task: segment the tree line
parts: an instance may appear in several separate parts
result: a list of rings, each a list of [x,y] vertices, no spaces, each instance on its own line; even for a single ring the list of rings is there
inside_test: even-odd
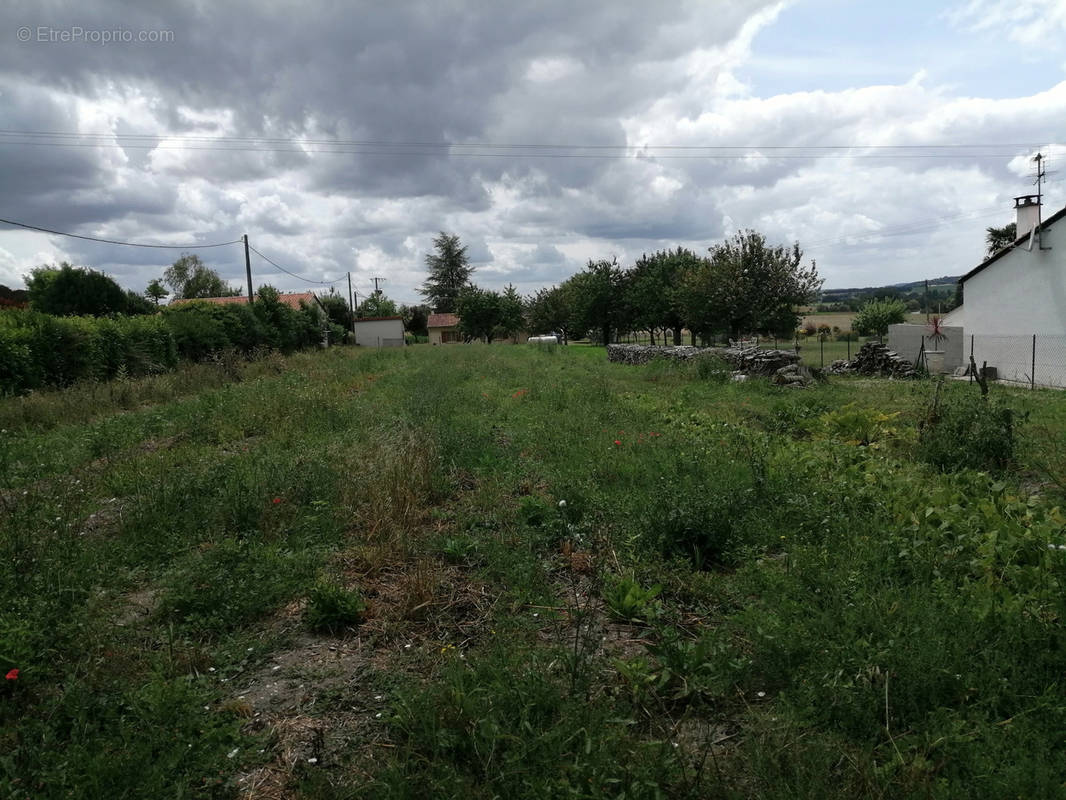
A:
[[[523,299],[512,285],[500,292],[478,287],[470,280],[474,270],[457,235],[441,232],[434,240],[434,251],[425,257],[429,276],[420,290],[435,313],[457,313],[461,332],[469,338],[507,338],[524,329],[532,333],[558,333],[564,340],[587,337],[603,342],[613,341],[619,334],[636,330],[650,331],[653,344],[658,336],[681,345],[683,328],[705,341],[720,333],[735,337],[751,333],[791,336],[801,318],[797,308],[815,300],[822,284],[813,261],[805,266],[800,246],[770,245],[762,234],[748,229],[710,248],[705,256],[680,247],[644,255],[630,266],[621,266],[616,259],[590,260],[583,270],[555,286],[544,288]]]

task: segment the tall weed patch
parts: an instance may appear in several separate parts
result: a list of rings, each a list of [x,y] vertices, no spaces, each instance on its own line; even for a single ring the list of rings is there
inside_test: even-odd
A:
[[[930,407],[919,433],[918,453],[921,460],[943,471],[953,471],[966,468],[993,471],[1003,470],[1013,462],[1015,454],[1015,413],[993,398],[972,393],[940,401],[939,394]]]

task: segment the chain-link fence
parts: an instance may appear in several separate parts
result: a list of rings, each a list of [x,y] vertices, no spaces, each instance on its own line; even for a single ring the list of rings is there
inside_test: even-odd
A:
[[[1036,335],[1004,336],[971,334],[969,338],[969,354],[979,368],[986,365],[990,372],[994,369],[994,378],[1032,387],[1066,387],[1066,336]]]

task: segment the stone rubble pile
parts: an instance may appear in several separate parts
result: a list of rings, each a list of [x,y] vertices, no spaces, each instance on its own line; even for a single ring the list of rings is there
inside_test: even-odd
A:
[[[704,348],[689,346],[656,346],[629,344],[611,344],[606,347],[609,362],[621,363],[633,365],[645,364],[657,358],[663,358],[680,362],[687,361],[700,355],[714,352]]]
[[[733,369],[734,379],[742,379],[747,376],[763,376],[773,378],[776,384],[793,386],[808,385],[813,379],[810,372],[799,365],[799,355],[793,351],[749,348],[703,348],[688,346],[661,346],[614,344],[607,346],[608,361],[633,365],[645,364],[657,358],[663,358],[680,362],[686,362],[699,357],[713,357],[722,359]]]
[[[899,378],[913,378],[917,374],[914,364],[895,353],[882,343],[870,341],[862,346],[852,361],[838,360],[831,364],[827,371],[838,374],[853,373]]]
[[[814,382],[814,377],[808,369],[797,363],[784,366],[776,370],[772,378],[772,382],[777,385],[786,386],[793,388],[805,388]]]
[[[735,369],[749,375],[772,376],[784,367],[797,365],[800,359],[799,355],[793,351],[768,349],[749,349],[728,348],[712,351]]]

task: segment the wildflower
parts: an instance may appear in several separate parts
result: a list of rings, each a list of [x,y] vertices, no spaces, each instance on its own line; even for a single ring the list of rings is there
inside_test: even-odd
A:
[[[272,503],[276,505],[276,504],[280,504],[282,502],[282,498],[277,496],[273,498]]]
[[[623,443],[619,440],[614,440],[614,444],[617,446],[619,446]]]
[[[565,499],[559,501],[558,506],[560,508],[565,508],[567,505]]]
[[[9,681],[14,681],[18,679],[20,670],[17,668],[13,668],[6,673],[5,679]]]

